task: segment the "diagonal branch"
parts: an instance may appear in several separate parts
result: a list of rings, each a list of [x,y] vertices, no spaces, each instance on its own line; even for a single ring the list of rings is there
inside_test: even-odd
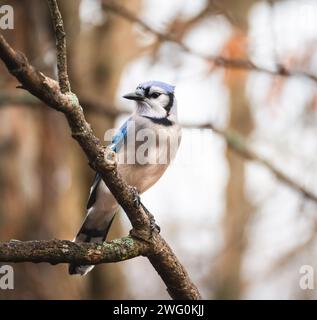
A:
[[[279,179],[283,183],[287,185],[296,191],[302,194],[307,198],[317,203],[317,195],[303,186],[298,182],[281,171],[270,161],[260,156],[248,146],[243,136],[237,132],[232,130],[221,130],[212,124],[194,125],[185,124],[181,127],[189,129],[210,129],[219,135],[224,138],[230,148],[241,156],[246,160],[254,161],[259,163],[265,167]],[[119,115],[127,113],[128,111],[109,106],[101,102],[92,100],[83,96],[79,96],[81,102],[82,102],[85,111],[90,112],[109,117],[114,118]],[[14,94],[0,94],[0,106],[10,103],[27,105],[31,105],[31,106],[39,104],[39,100],[28,94],[12,95]]]
[[[130,113],[130,111],[121,107],[120,108],[112,104],[105,103],[99,99],[96,99],[90,96],[83,94],[79,93],[77,96],[81,102],[81,104],[85,113],[91,113],[113,119],[121,115]],[[26,107],[42,106],[42,102],[35,97],[31,95],[27,91],[18,93],[14,90],[10,90],[6,92],[0,92],[0,108],[12,105],[16,105]]]
[[[118,173],[115,159],[115,154],[109,149],[102,146],[99,140],[95,136],[90,126],[85,119],[82,108],[75,94],[68,92],[64,95],[60,90],[58,83],[52,79],[39,72],[31,65],[23,54],[15,51],[6,41],[0,33],[0,59],[2,59],[10,73],[16,77],[23,87],[50,107],[63,113],[67,120],[72,133],[73,138],[77,141],[86,155],[92,168],[100,173],[104,181],[118,202],[126,213],[133,227],[131,231],[131,235],[146,242],[150,249],[151,254],[148,257],[153,266],[161,277],[167,287],[169,293],[173,299],[200,299],[201,297],[199,292],[189,277],[186,271],[164,239],[157,233],[150,233],[150,218],[141,205],[136,206],[134,189],[126,183]]]
[[[291,77],[302,77],[317,82],[317,75],[301,70],[290,70],[280,63],[276,69],[270,69],[256,65],[250,59],[234,59],[228,58],[218,55],[209,55],[203,54],[189,47],[182,41],[170,34],[160,32],[153,28],[129,10],[115,1],[113,0],[102,0],[102,3],[105,8],[131,22],[140,25],[145,30],[154,35],[160,42],[171,42],[177,44],[183,51],[206,60],[208,62],[212,62],[215,66],[224,68],[239,69],[249,71],[254,71],[266,73],[274,76]]]
[[[303,186],[298,182],[281,171],[270,161],[260,156],[248,146],[243,136],[237,132],[232,130],[222,130],[213,125],[214,124],[192,125],[185,124],[181,127],[189,129],[211,129],[211,130],[224,138],[230,148],[241,156],[246,160],[256,161],[265,167],[277,177],[281,182],[286,184],[294,190],[302,194],[307,198],[317,203],[317,195]],[[121,114],[129,112],[118,108],[112,107],[98,101],[94,101],[89,98],[79,96],[84,106],[84,110],[90,112],[113,118]],[[28,94],[17,95],[9,94],[0,94],[0,107],[5,104],[11,103],[27,105],[31,105],[31,106],[39,104],[39,100]]]
[[[246,142],[244,137],[237,132],[233,130],[223,130],[218,128],[211,124],[206,124],[198,127],[196,126],[183,126],[186,128],[195,128],[210,129],[214,132],[222,136],[226,141],[229,147],[234,151],[247,160],[255,161],[259,163],[265,167],[276,176],[279,180],[287,185],[294,190],[302,194],[304,197],[317,203],[317,195],[311,191],[307,189],[299,183],[295,181],[280,170],[268,160],[264,158],[259,155],[248,146]]]
[[[70,92],[71,90],[67,72],[67,59],[66,40],[66,36],[63,23],[62,17],[57,4],[56,0],[48,0],[48,4],[50,9],[51,15],[53,21],[56,38],[57,54],[57,62],[58,76],[60,88],[62,93]]]

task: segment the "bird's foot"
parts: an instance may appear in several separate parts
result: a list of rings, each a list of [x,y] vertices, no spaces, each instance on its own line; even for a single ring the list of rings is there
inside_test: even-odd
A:
[[[150,213],[148,209],[141,203],[142,206],[144,210],[148,216],[150,221],[150,229],[151,233],[155,232],[160,233],[161,229],[156,223],[154,216]]]
[[[140,195],[136,187],[132,187],[132,191],[134,196],[134,205],[137,209],[138,208],[141,206],[149,218],[150,222],[150,231],[152,235],[154,231],[155,232],[160,233],[161,228],[157,225],[154,217],[149,211],[142,203],[141,200]]]
[[[135,208],[139,208],[141,204],[140,194],[139,193],[136,187],[132,187],[132,191],[134,198],[133,200]]]

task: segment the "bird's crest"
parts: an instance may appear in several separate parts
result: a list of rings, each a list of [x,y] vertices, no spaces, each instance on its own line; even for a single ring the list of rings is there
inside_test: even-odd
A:
[[[159,87],[166,91],[168,93],[174,94],[175,86],[159,81],[148,81],[139,85],[138,88],[147,89],[153,86]]]

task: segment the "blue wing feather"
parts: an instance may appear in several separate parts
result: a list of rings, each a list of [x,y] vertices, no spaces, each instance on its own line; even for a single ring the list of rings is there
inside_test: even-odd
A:
[[[127,135],[128,119],[120,128],[118,132],[112,139],[112,141],[109,147],[115,152],[119,152],[122,146]],[[89,197],[87,205],[87,209],[89,209],[92,207],[96,200],[96,195],[98,186],[102,179],[101,175],[97,172],[95,176],[94,180]]]
[[[118,152],[119,152],[124,141],[127,135],[128,119],[120,128],[118,132],[112,139],[111,145],[109,146],[113,151]]]

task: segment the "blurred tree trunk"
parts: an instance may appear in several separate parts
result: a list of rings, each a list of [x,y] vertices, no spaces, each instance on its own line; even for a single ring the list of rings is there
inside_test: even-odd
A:
[[[245,161],[228,147],[226,153],[228,162],[229,174],[226,193],[226,209],[223,220],[223,228],[224,242],[222,251],[217,262],[215,280],[215,298],[220,299],[240,299],[243,288],[241,276],[241,268],[245,251],[247,245],[246,238],[247,227],[252,209],[245,194]],[[225,71],[225,77],[230,93],[230,111],[228,127],[237,131],[246,136],[252,131],[253,124],[248,100],[245,95],[245,87],[247,76],[246,71],[228,70]],[[232,36],[225,46],[224,54],[231,58],[247,58],[247,35],[248,13],[255,0],[234,1],[226,0],[220,3],[231,16],[236,27],[233,31]]]
[[[2,240],[13,238],[23,240],[30,239],[67,238],[70,234],[70,226],[76,222],[75,218],[84,205],[83,199],[83,183],[74,183],[76,168],[74,164],[80,156],[73,143],[62,116],[45,107],[34,109],[9,105],[1,111],[1,142],[4,135],[14,147],[1,154],[1,188],[3,197],[2,202],[0,234]],[[54,72],[53,68],[55,49],[52,40],[48,31],[51,27],[46,1],[10,1],[14,9],[15,19],[14,30],[6,32],[6,36],[12,45],[25,53],[35,66],[52,76]],[[40,298],[44,299],[57,298],[80,298],[81,288],[84,284],[70,282],[65,266],[59,266],[53,267],[48,265],[23,264],[14,266],[15,274],[15,290],[8,292],[0,292],[4,298]],[[19,93],[12,86],[15,82],[2,67],[1,91],[10,90],[14,95]]]
[[[12,104],[0,108],[0,189],[2,197],[0,204],[0,240],[17,239],[21,240],[58,238],[71,239],[75,236],[85,215],[86,202],[94,173],[90,170],[81,150],[72,139],[65,121],[61,115],[45,107],[41,108],[19,107]],[[123,20],[107,17],[103,23],[82,28],[79,16],[80,1],[76,0],[59,1],[66,26],[69,69],[73,91],[109,103],[114,101],[115,92],[122,69],[136,52],[136,46],[131,25]],[[0,291],[0,298],[78,299],[83,298],[124,298],[124,279],[119,264],[99,266],[87,277],[69,277],[66,265],[51,266],[44,264],[15,264],[14,268],[15,272],[15,290]],[[14,30],[5,31],[5,36],[14,47],[25,53],[33,65],[56,78],[55,57],[55,42],[46,1],[30,0],[9,2],[14,7],[15,23]],[[15,80],[9,76],[4,67],[0,64],[0,95],[10,91],[13,95],[18,93]],[[113,120],[89,115],[89,120],[97,134],[102,139],[106,129],[113,127]],[[132,10],[137,10],[140,5],[140,0],[125,1]],[[120,233],[120,225],[117,220],[113,230]]]

